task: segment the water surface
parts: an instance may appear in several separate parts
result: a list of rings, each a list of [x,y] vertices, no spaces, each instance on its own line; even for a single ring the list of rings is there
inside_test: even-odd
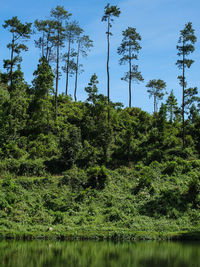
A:
[[[69,267],[156,267],[200,267],[200,242],[187,242],[189,243],[171,242],[146,242],[124,243],[100,242],[85,241],[81,242],[67,242],[45,241],[0,241],[0,266],[17,267]]]

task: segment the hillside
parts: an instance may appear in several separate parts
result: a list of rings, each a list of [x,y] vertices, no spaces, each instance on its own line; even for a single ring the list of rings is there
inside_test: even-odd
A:
[[[200,222],[199,203],[199,196],[200,182],[199,177],[200,161],[189,161],[181,160],[177,162],[168,162],[161,164],[154,162],[148,167],[137,165],[133,168],[125,167],[112,171],[102,167],[91,168],[85,171],[74,168],[68,171],[62,176],[52,177],[48,176],[39,178],[21,177],[16,178],[8,177],[1,180],[0,191],[1,196],[0,205],[0,236],[9,238],[57,238],[62,239],[66,238],[119,239],[199,239]]]

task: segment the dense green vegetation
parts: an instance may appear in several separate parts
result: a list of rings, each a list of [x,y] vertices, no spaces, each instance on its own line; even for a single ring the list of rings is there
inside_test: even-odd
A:
[[[196,231],[199,237],[200,205],[200,118],[197,92],[197,88],[186,88],[185,75],[179,76],[180,83],[183,89],[183,104],[179,108],[172,90],[167,100],[158,109],[158,101],[163,99],[166,82],[152,79],[147,85],[148,91],[154,99],[154,112],[152,116],[139,108],[131,108],[131,99],[129,108],[123,108],[122,103],[113,103],[109,97],[109,78],[108,82],[108,97],[98,93],[98,76],[94,74],[85,89],[89,96],[85,102],[76,102],[77,82],[80,54],[85,54],[93,44],[89,38],[75,22],[63,28],[62,20],[68,20],[71,15],[60,6],[51,11],[52,20],[36,21],[34,26],[44,35],[35,44],[43,51],[31,86],[26,83],[20,65],[21,60],[20,53],[28,49],[24,44],[25,39],[31,38],[31,23],[22,24],[16,16],[6,21],[4,26],[12,35],[12,41],[7,45],[11,52],[11,59],[4,61],[5,72],[0,73],[0,195],[0,233],[5,234],[30,233],[34,232],[33,236],[48,235],[81,235],[80,229],[85,229],[83,236],[97,237],[100,230],[100,237],[108,237],[113,230],[118,236],[134,238],[137,231],[147,231],[146,237],[173,237],[169,232]],[[131,63],[131,59],[138,59],[136,54],[140,48],[138,41],[141,39],[134,28],[129,28],[125,33],[119,52],[124,57],[120,60]],[[65,56],[66,94],[58,94],[58,86],[60,63],[60,51],[65,40],[68,45],[68,52]],[[192,43],[178,46],[180,57],[184,51],[185,56],[193,52],[195,40],[192,24],[188,23],[180,38]],[[132,65],[125,79],[129,81],[129,96],[131,96],[131,81],[143,79],[136,65]],[[75,102],[67,94],[68,80],[71,74],[77,75],[74,94]],[[110,15],[119,16],[119,9],[107,5],[104,20],[109,22]],[[176,61],[180,68],[190,67],[193,61],[185,58]],[[56,77],[52,69],[51,61],[56,60]],[[78,51],[71,50],[74,42],[78,43]],[[134,46],[129,59],[127,53]],[[132,43],[126,44],[130,35]],[[108,31],[107,35],[109,43],[110,34]],[[54,91],[54,78],[56,81]]]
[[[200,161],[188,161],[179,159],[178,161],[168,161],[164,164],[154,161],[148,167],[138,163],[134,168],[121,167],[112,172],[104,167],[91,167],[85,170],[74,168],[65,172],[63,176],[53,177],[49,176],[38,178],[17,177],[13,180],[12,175],[1,180],[0,188],[1,196],[0,206],[1,210],[0,231],[2,237],[50,238],[55,237],[60,238],[135,239],[140,238],[149,239],[180,239],[187,238],[187,233],[190,232],[189,238],[199,238],[199,223],[200,219],[199,208],[199,195],[200,183],[199,179]]]

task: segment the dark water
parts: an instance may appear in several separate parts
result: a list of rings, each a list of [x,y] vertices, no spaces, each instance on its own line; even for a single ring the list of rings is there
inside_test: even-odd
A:
[[[148,267],[156,266],[161,267],[200,267],[200,243],[158,242],[147,242],[125,243],[97,242],[86,241],[82,242],[66,242],[34,241],[30,242],[12,241],[0,241],[0,266],[19,267],[58,267],[62,266],[73,267]]]

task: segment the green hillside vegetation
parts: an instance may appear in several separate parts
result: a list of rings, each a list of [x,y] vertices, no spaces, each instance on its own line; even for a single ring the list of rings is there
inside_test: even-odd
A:
[[[146,167],[139,164],[132,168],[123,167],[112,171],[102,167],[91,167],[84,171],[76,168],[66,171],[62,177],[53,177],[49,176],[38,178],[19,177],[14,179],[9,177],[2,179],[0,187],[1,197],[0,204],[1,212],[0,229],[1,237],[18,238],[45,238],[72,239],[76,238],[85,239],[179,239],[199,239],[199,223],[200,219],[199,208],[199,192],[200,186],[199,175],[200,161],[191,161],[179,160],[178,163],[172,161],[161,164],[155,161]]]
[[[88,96],[85,102],[77,101],[77,82],[79,70],[79,61],[81,53],[86,55],[93,43],[87,35],[82,35],[83,31],[77,24],[70,24],[64,30],[61,21],[69,19],[70,14],[60,6],[51,11],[51,20],[35,21],[35,26],[45,39],[40,39],[35,43],[43,52],[34,74],[32,85],[27,85],[20,64],[21,60],[20,53],[28,49],[24,44],[31,34],[31,23],[22,24],[16,16],[5,22],[4,28],[9,30],[13,38],[8,45],[11,55],[11,59],[4,60],[4,71],[0,75],[0,237],[49,238],[117,238],[121,239],[148,238],[199,238],[200,223],[200,105],[197,88],[187,88],[184,69],[191,66],[194,61],[184,58],[176,62],[183,73],[179,78],[183,97],[181,107],[172,91],[165,102],[158,106],[166,92],[166,83],[159,79],[151,79],[145,87],[154,100],[154,111],[152,115],[139,108],[131,107],[131,80],[143,80],[136,64],[131,67],[124,79],[129,81],[129,108],[124,108],[122,104],[112,102],[109,97],[99,93],[97,74],[93,74],[85,90]],[[65,94],[58,94],[59,69],[59,49],[63,48],[63,43],[67,38],[69,46],[77,42],[79,49],[74,55],[70,49],[65,56],[65,65],[64,70],[67,75]],[[190,22],[181,33],[179,44],[185,39],[186,46],[178,46],[178,56],[182,56],[183,50],[188,55],[193,52],[196,39]],[[129,34],[136,46],[133,50],[136,54],[141,48],[138,43],[141,38],[132,27],[123,33],[124,39],[118,52],[122,55],[121,61],[128,62],[126,46]],[[74,101],[67,93],[69,76],[74,74],[76,78]],[[110,15],[119,17],[120,11],[107,5],[104,20],[107,21]],[[56,76],[52,69],[51,49],[57,51]],[[129,62],[138,56],[132,54]]]

